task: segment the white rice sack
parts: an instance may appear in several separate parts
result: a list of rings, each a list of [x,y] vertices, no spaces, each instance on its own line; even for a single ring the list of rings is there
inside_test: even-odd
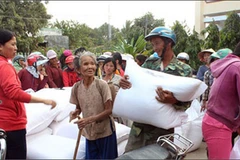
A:
[[[199,80],[192,78],[185,77],[175,76],[160,72],[142,68],[136,64],[133,60],[127,60],[127,64],[125,72],[126,75],[129,75],[129,80],[132,84],[132,88],[124,90],[122,89],[119,90],[115,100],[113,110],[113,114],[138,122],[148,124],[167,129],[175,127],[180,125],[187,120],[187,114],[181,111],[177,111],[169,104],[165,104],[158,102],[155,98],[156,94],[156,90],[158,86],[162,87],[164,90],[168,90],[172,92],[177,99],[181,101],[190,101],[200,96],[204,92],[207,87],[205,83]]]
[[[203,137],[202,132],[202,121],[204,114],[203,112],[200,112],[200,108],[201,108],[199,101],[196,99],[192,101],[190,108],[187,109],[186,112],[188,115],[188,121],[180,126],[175,128],[175,133],[177,133],[192,141],[193,142],[193,146],[187,151],[189,152],[193,151],[199,148],[202,142]],[[185,146],[178,141],[176,141],[177,145],[184,147]]]
[[[233,147],[231,152],[230,155],[230,159],[240,159],[240,138],[238,138],[234,145],[234,147]]]
[[[61,121],[67,117],[68,117],[69,113],[76,108],[74,104],[72,104],[69,102],[70,98],[71,90],[72,87],[64,87],[63,89],[53,88],[45,88],[38,91],[33,94],[36,96],[38,96],[44,98],[52,99],[56,101],[57,102],[57,106],[56,106],[60,111],[60,113],[55,117],[54,121],[58,122]]]
[[[58,108],[50,109],[51,107],[50,105],[46,105],[41,103],[25,103],[26,112],[27,116],[27,125],[26,127],[27,131],[27,135],[31,135],[39,132],[45,129],[51,124],[54,119],[60,112],[60,111]]]

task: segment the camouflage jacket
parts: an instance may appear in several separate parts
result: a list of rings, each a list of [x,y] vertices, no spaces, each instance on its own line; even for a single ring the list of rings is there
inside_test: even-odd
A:
[[[187,64],[184,63],[180,61],[174,56],[170,63],[169,64],[162,72],[167,73],[173,75],[180,76],[191,77],[192,75],[192,71],[191,67]],[[160,64],[161,66],[161,58],[153,57],[149,57],[142,66],[144,68],[150,69],[152,70],[161,71]],[[179,102],[175,104],[173,104],[173,105],[175,109],[180,110],[185,110],[190,107],[191,102]]]

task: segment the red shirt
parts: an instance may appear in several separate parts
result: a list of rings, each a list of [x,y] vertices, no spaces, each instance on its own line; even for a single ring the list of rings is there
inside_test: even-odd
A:
[[[64,87],[70,87],[74,85],[75,83],[79,81],[79,79],[77,73],[73,70],[72,72],[69,68],[65,68],[67,69],[64,69],[63,74],[63,79]]]
[[[60,88],[64,87],[63,83],[62,70],[59,68],[54,67],[48,64],[44,67],[46,68],[46,72],[48,76],[49,82],[48,81],[49,87],[50,88]]]
[[[19,71],[18,75],[21,82],[22,89],[25,90],[29,89],[30,88],[34,90],[35,91],[37,91],[43,88],[44,88],[48,81],[48,76],[44,76],[43,80],[40,79],[40,75],[39,74],[39,78],[35,78],[27,69],[23,69]]]
[[[27,120],[26,115],[26,111],[23,102],[28,103],[29,103],[31,99],[31,95],[25,92],[21,89],[21,83],[16,72],[16,71],[13,66],[9,63],[8,62],[6,58],[2,56],[0,56],[0,68],[1,72],[0,81],[0,128],[4,129],[6,131],[12,131],[16,130],[25,129],[26,127]]]

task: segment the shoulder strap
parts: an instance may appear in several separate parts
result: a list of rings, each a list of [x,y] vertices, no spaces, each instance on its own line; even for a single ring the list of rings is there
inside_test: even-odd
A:
[[[74,86],[74,91],[76,97],[78,94],[78,88],[81,82],[79,81],[80,82],[76,82]],[[78,101],[79,107],[80,107],[80,103]],[[76,105],[76,107],[77,107],[77,106]],[[81,108],[79,108],[79,109],[80,109]]]
[[[110,89],[112,98],[112,102],[114,102],[116,95],[116,91],[114,86],[112,82],[110,82],[109,81],[108,86]],[[100,80],[96,78],[96,86],[98,90],[101,95],[101,96],[103,100],[103,95],[102,90],[99,83]]]
[[[99,79],[96,78],[96,86],[98,90],[102,97],[102,91],[99,83]]]

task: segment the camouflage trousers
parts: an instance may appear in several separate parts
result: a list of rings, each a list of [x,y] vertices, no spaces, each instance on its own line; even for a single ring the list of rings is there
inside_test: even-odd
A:
[[[169,129],[167,130],[162,128],[158,128],[154,126],[146,124],[136,123],[138,122],[133,122],[128,140],[128,142],[125,149],[125,153],[151,144],[157,143],[156,142],[159,136],[161,136],[174,133],[174,128]]]

